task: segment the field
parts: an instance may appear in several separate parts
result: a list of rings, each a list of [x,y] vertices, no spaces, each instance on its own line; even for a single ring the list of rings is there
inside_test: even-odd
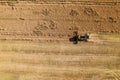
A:
[[[32,41],[12,40],[0,40],[0,80],[120,80],[120,35],[118,34],[105,34],[107,35],[99,34],[94,34],[90,40],[89,42],[79,42],[79,44],[75,45],[69,42],[70,41],[62,42],[46,42]]]
[[[0,0],[0,80],[120,80],[120,0]],[[87,42],[80,42],[76,45],[68,41],[72,35],[74,31],[78,31],[78,34],[86,33],[90,34],[90,40]]]

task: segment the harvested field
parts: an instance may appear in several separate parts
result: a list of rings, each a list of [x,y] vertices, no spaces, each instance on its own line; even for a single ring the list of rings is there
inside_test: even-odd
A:
[[[0,40],[0,80],[120,80],[120,61],[119,63],[120,57],[120,35],[116,34],[103,35],[103,34],[94,34],[92,38],[95,40],[90,39],[90,41],[88,42],[79,42],[79,44],[75,45],[69,42],[51,42],[53,43],[48,42],[44,42],[26,41],[4,40]],[[101,38],[97,39],[98,35],[100,36],[98,37],[105,37],[106,39]]]

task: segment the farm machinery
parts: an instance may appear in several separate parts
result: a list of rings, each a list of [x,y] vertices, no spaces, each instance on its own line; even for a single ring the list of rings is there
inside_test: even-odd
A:
[[[89,38],[89,35],[86,33],[83,34],[79,36],[77,31],[75,31],[74,33],[73,31],[73,35],[70,39],[69,37],[69,41],[74,43],[75,44],[79,43],[77,42],[79,41],[83,41],[87,42]]]

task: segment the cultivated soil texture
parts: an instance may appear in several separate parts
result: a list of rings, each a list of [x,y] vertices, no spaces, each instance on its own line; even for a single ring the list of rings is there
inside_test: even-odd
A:
[[[91,33],[95,32],[120,33],[120,2],[116,0],[89,0],[91,1],[83,0],[23,0],[13,0],[15,1],[10,0],[4,1],[6,0],[2,0],[1,2],[0,0],[0,38],[3,39],[27,39],[38,40],[42,39],[47,40],[45,39],[51,40],[49,39],[60,40],[67,39],[72,35],[73,31],[77,31],[80,33]]]

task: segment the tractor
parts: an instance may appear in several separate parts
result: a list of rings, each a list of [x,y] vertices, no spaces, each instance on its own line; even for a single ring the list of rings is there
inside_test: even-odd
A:
[[[79,36],[77,31],[75,31],[74,30],[73,35],[70,39],[69,37],[69,41],[74,43],[75,44],[79,43],[77,42],[79,41],[83,41],[87,42],[89,38],[89,35],[86,33]]]

